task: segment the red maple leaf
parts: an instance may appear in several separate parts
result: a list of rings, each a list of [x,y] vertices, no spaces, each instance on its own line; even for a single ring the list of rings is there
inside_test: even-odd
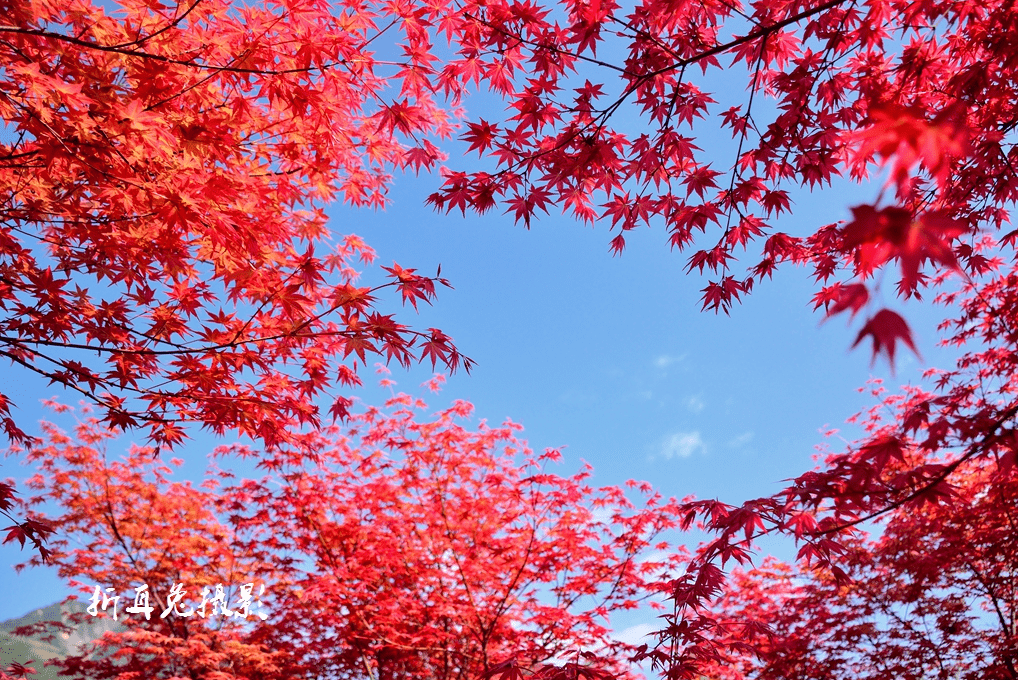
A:
[[[851,310],[850,319],[853,319],[858,312],[869,301],[869,294],[866,286],[860,283],[846,285],[836,284],[829,289],[825,289],[824,294],[816,305],[827,304],[828,306],[825,319],[847,310]]]
[[[920,356],[913,340],[910,328],[903,318],[895,312],[885,308],[879,311],[869,319],[860,331],[852,347],[856,347],[867,335],[872,336],[873,348],[873,362],[881,352],[886,354],[893,371],[896,344],[899,340],[906,344],[916,355]]]
[[[492,679],[495,680],[523,680],[524,676],[519,667],[517,660],[514,656],[491,666],[486,670],[482,676],[486,680]]]
[[[964,223],[950,217],[941,211],[931,211],[914,218],[909,210],[893,206],[878,210],[869,204],[852,208],[853,220],[842,229],[842,246],[846,251],[855,253],[858,272],[865,276],[891,258],[898,258],[901,267],[903,292],[913,292],[920,278],[919,270],[924,262],[928,260],[957,271],[959,265],[949,242],[968,230]]]

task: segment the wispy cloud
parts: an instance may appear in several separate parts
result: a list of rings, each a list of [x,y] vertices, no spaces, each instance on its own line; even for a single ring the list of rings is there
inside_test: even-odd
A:
[[[728,446],[732,448],[739,448],[749,443],[753,439],[754,435],[753,431],[748,431],[734,438],[728,442]]]
[[[674,552],[669,550],[661,550],[642,555],[636,558],[636,560],[646,572],[649,577],[656,578],[664,578],[670,573],[669,568],[675,569],[678,560]]]
[[[668,460],[676,457],[683,458],[688,458],[698,451],[704,449],[704,443],[698,430],[691,432],[678,432],[671,435],[665,439],[660,451],[661,456]]]
[[[614,639],[622,643],[636,646],[643,642],[646,637],[654,633],[657,629],[654,625],[647,623],[642,623],[631,626],[613,634]]]
[[[678,356],[674,356],[665,354],[657,357],[654,361],[654,366],[659,369],[663,370],[681,362],[687,357],[685,353]]]
[[[597,392],[593,390],[575,389],[570,389],[558,394],[558,400],[569,405],[587,405],[595,403],[599,401],[599,396]]]
[[[703,411],[705,407],[705,403],[701,397],[697,395],[693,395],[684,400],[684,404],[689,411],[697,414]]]

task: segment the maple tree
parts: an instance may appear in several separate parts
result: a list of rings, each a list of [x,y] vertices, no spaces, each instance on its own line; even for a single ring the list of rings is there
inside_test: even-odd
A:
[[[1016,260],[1009,215],[1018,190],[1015,168],[1018,76],[1014,2],[956,0],[760,0],[755,2],[642,0],[624,5],[611,1],[463,1],[459,59],[444,66],[449,76],[481,78],[508,103],[505,117],[473,120],[461,139],[487,163],[479,170],[446,169],[442,187],[428,199],[437,209],[485,212],[500,205],[522,225],[555,208],[582,221],[611,226],[611,251],[622,254],[630,230],[662,226],[672,249],[687,252],[686,272],[710,276],[702,296],[702,309],[726,312],[783,264],[810,267],[818,287],[813,303],[828,316],[866,311],[855,344],[871,338],[875,357],[882,353],[893,363],[898,346],[917,347],[905,317],[879,303],[885,292],[905,299],[929,296],[944,307],[943,342],[961,355],[953,369],[925,371],[926,386],[872,392],[884,416],[869,415],[863,437],[774,495],[735,506],[711,500],[686,502],[683,528],[699,527],[712,534],[669,587],[673,606],[654,642],[640,652],[668,679],[709,677],[752,642],[763,645],[768,624],[810,627],[809,620],[782,609],[790,600],[774,595],[774,606],[740,610],[741,620],[732,620],[714,606],[733,586],[723,569],[751,562],[757,537],[776,532],[796,539],[800,569],[820,571],[830,594],[874,573],[860,567],[858,527],[882,517],[943,508],[914,531],[933,540],[973,497],[1008,505],[993,485],[1015,468]],[[782,231],[795,192],[878,178],[886,178],[873,203],[851,207],[851,217],[838,224],[811,224],[799,234]],[[884,574],[868,597],[901,603],[890,582],[924,568],[922,554],[892,563],[879,544],[868,553]],[[895,659],[920,673],[924,651],[940,643],[914,637]],[[865,621],[865,609],[840,609],[837,633],[844,644]],[[972,546],[958,545],[960,559],[979,562],[978,549],[1002,537],[976,524]],[[969,657],[972,672],[1002,673],[1010,651],[983,664]],[[828,677],[858,677],[848,663],[809,669]],[[720,130],[732,133],[728,152],[710,136]],[[827,612],[819,605],[803,613],[825,623]],[[868,677],[893,677],[885,664],[875,666]],[[932,583],[924,604],[933,607],[941,595]],[[773,677],[793,677],[793,665],[784,665]],[[744,94],[732,101],[733,83],[745,85]],[[809,659],[840,653],[827,646]],[[738,258],[753,258],[739,273]]]
[[[873,392],[879,407],[865,419],[866,435],[775,495],[734,506],[709,499],[682,503],[679,526],[713,533],[678,576],[661,582],[673,602],[657,641],[639,652],[669,678],[696,678],[741,652],[784,613],[761,603],[751,621],[730,621],[715,605],[727,587],[725,567],[750,562],[756,537],[784,533],[798,541],[800,568],[817,570],[818,588],[840,589],[893,563],[901,575],[921,566],[860,541],[858,527],[881,517],[917,515],[916,536],[939,537],[973,498],[1005,503],[993,489],[1016,468],[1016,231],[1005,232],[1018,181],[1015,171],[1017,11],[1005,0],[852,0],[802,1],[642,0],[624,8],[611,0],[436,0],[426,3],[285,3],[241,8],[218,2],[171,7],[157,3],[122,3],[117,18],[87,4],[12,3],[5,7],[1,112],[15,140],[4,147],[4,228],[0,252],[5,356],[97,400],[109,425],[148,424],[154,444],[179,442],[178,418],[252,436],[284,451],[318,420],[313,399],[331,385],[356,382],[356,371],[338,360],[377,351],[406,364],[419,337],[421,357],[454,366],[462,360],[440,330],[419,335],[370,308],[374,292],[354,287],[348,265],[366,247],[354,239],[319,260],[310,248],[326,235],[319,203],[338,193],[355,202],[378,203],[388,167],[432,168],[441,158],[431,138],[450,135],[450,115],[438,104],[479,83],[509,102],[506,120],[472,120],[462,140],[494,166],[471,172],[450,168],[430,201],[438,209],[485,212],[500,204],[523,225],[554,206],[582,220],[611,223],[616,254],[636,227],[662,225],[672,248],[690,251],[686,270],[709,275],[702,308],[725,312],[783,264],[810,266],[819,286],[813,304],[828,315],[865,313],[857,335],[893,361],[899,344],[917,347],[905,318],[877,302],[888,285],[902,298],[932,296],[945,307],[944,340],[962,355],[953,369],[927,371],[928,386]],[[777,228],[792,206],[791,191],[871,178],[882,167],[888,182],[872,204],[851,207],[851,219],[793,235]],[[401,94],[389,99],[371,47],[380,35],[398,34],[404,56],[390,68]],[[431,298],[435,281],[394,265],[390,271],[406,302]],[[732,154],[720,159],[701,139],[718,128],[732,131]],[[865,596],[897,603],[903,595],[882,575]],[[993,522],[976,526],[967,554],[975,565]],[[68,354],[98,347],[107,366],[91,369]],[[733,76],[748,86],[741,102],[718,102]],[[840,610],[834,634],[848,636],[849,605]],[[22,524],[14,538],[36,537],[45,526]],[[745,272],[735,273],[739,250],[755,253]],[[6,417],[7,435],[22,442],[28,436]],[[518,665],[494,666],[505,680],[518,677]],[[452,44],[441,60],[431,44],[440,38]],[[333,412],[343,416],[349,404],[339,395]],[[11,509],[10,491],[3,489],[0,510]],[[915,637],[916,654],[933,644]]]
[[[322,205],[338,196],[355,205],[382,205],[388,172],[419,158],[421,148],[438,153],[428,138],[449,135],[451,114],[432,96],[435,87],[417,66],[427,57],[425,36],[397,11],[386,17],[412,53],[405,62],[377,61],[368,49],[379,30],[373,12],[357,3],[270,2],[253,8],[203,0],[187,5],[123,2],[108,12],[89,3],[5,3],[0,58],[4,66],[0,105],[6,131],[0,180],[3,192],[2,351],[13,362],[82,394],[105,409],[114,426],[148,425],[153,443],[173,444],[181,438],[177,422],[192,419],[220,432],[232,430],[272,443],[292,423],[317,423],[313,399],[330,385],[356,383],[354,371],[333,364],[351,355],[363,365],[368,351],[407,364],[415,354],[454,369],[462,360],[440,331],[413,332],[372,308],[377,291],[354,287],[354,260],[371,261],[371,251],[355,236],[331,244]],[[406,302],[431,299],[437,281],[396,265],[386,270]],[[3,424],[9,437],[23,442],[27,435],[8,417]],[[88,367],[75,357],[97,352],[105,365]],[[387,102],[397,87],[403,104]]]
[[[771,560],[756,569],[739,573],[718,605],[722,617],[730,621],[769,623],[768,630],[745,625],[738,632],[746,646],[718,662],[708,676],[728,680],[747,678],[974,678],[1012,679],[1018,677],[1018,641],[1015,637],[1016,520],[1014,468],[1002,472],[995,464],[983,462],[955,477],[956,497],[951,504],[925,504],[919,508],[897,509],[882,522],[880,537],[871,541],[860,536],[845,542],[846,554],[842,562],[851,580],[839,582],[824,571],[802,570]]]
[[[491,171],[447,171],[443,186],[428,199],[437,209],[485,212],[501,202],[517,221],[528,225],[535,214],[555,206],[583,221],[603,221],[619,232],[610,243],[613,252],[624,250],[627,231],[661,223],[673,249],[693,249],[686,267],[717,276],[703,291],[703,309],[726,310],[784,262],[811,265],[822,283],[841,273],[857,282],[825,285],[816,303],[862,307],[865,284],[884,264],[897,259],[903,274],[897,292],[908,298],[925,288],[924,262],[984,274],[987,260],[971,242],[955,243],[986,225],[1000,228],[1012,199],[1008,136],[1013,127],[1010,13],[1008,3],[914,2],[829,0],[821,3],[776,1],[743,4],[725,1],[665,2],[646,0],[626,7],[613,2],[462,2],[467,21],[461,29],[459,58],[443,68],[450,77],[484,78],[509,104],[504,122],[472,121],[462,140],[496,165]],[[818,226],[815,232],[797,237],[776,229],[780,216],[791,211],[790,189],[827,187],[838,178],[868,179],[874,164],[887,167],[896,191],[890,206],[858,205],[849,224]],[[714,96],[734,75],[744,74],[747,93],[741,103],[724,110]],[[729,129],[734,140],[730,156],[699,148],[697,136]],[[734,271],[737,251],[759,246],[762,258],[740,275]],[[598,50],[626,54],[624,62],[598,57]]]
[[[165,3],[151,0],[96,4],[86,0],[3,0],[0,11],[0,357],[83,396],[103,409],[107,423],[123,428],[145,427],[153,444],[173,447],[185,437],[184,423],[195,422],[217,433],[231,431],[271,444],[287,437],[290,428],[320,423],[319,403],[328,396],[331,416],[343,418],[352,402],[341,391],[359,383],[358,369],[374,354],[407,366],[417,359],[450,369],[469,364],[440,329],[413,330],[376,306],[378,295],[393,287],[407,304],[431,300],[443,280],[395,264],[385,269],[391,282],[374,288],[357,286],[354,265],[373,261],[373,252],[356,236],[337,237],[327,228],[323,205],[338,198],[362,206],[382,206],[389,174],[396,167],[429,167],[441,157],[433,141],[449,135],[459,89],[438,85],[429,70],[431,43],[412,6],[299,0],[244,6],[223,0]],[[10,441],[23,444],[33,441],[13,416],[9,386],[0,386],[0,424]],[[30,539],[41,549],[46,527],[20,522],[11,538]],[[381,35],[406,53],[389,60],[376,55],[371,44]],[[9,509],[14,487],[0,486],[0,511]]]
[[[685,270],[711,276],[702,293],[702,308],[725,311],[784,264],[809,267],[818,286],[812,303],[830,316],[867,310],[855,343],[871,338],[874,357],[917,346],[905,318],[879,301],[886,291],[905,299],[929,295],[946,307],[942,341],[961,355],[951,371],[927,370],[925,387],[872,391],[885,416],[869,415],[864,436],[775,495],[734,506],[714,501],[687,502],[683,525],[714,532],[670,586],[673,606],[656,641],[640,651],[667,678],[714,677],[734,655],[751,658],[750,642],[769,649],[761,666],[744,667],[746,675],[774,672],[771,677],[896,677],[903,667],[921,676],[936,652],[958,657],[941,665],[963,674],[1014,677],[1011,641],[992,643],[938,588],[947,581],[929,580],[920,595],[924,607],[954,612],[961,639],[883,636],[896,641],[892,658],[865,671],[865,650],[847,650],[878,600],[890,609],[908,602],[893,580],[914,575],[930,565],[922,554],[888,555],[895,534],[862,549],[857,527],[890,514],[926,513],[911,537],[935,540],[975,497],[1009,517],[1009,500],[994,487],[1015,468],[1015,344],[1015,231],[1007,230],[1017,190],[1015,4],[963,0],[695,1],[503,1],[463,2],[460,59],[445,66],[446,73],[482,77],[508,104],[505,118],[472,120],[462,140],[491,165],[475,171],[447,170],[442,187],[428,200],[439,210],[486,212],[500,205],[522,225],[555,208],[582,221],[608,224],[615,232],[610,249],[621,254],[631,229],[662,226],[673,249],[688,251]],[[756,537],[771,532],[788,534],[798,543],[800,569],[821,575],[802,616],[786,609],[793,600],[775,595],[768,607],[742,608],[736,621],[715,609],[716,599],[737,586],[726,579],[726,565],[751,562]],[[872,205],[851,206],[851,218],[836,224],[813,224],[797,235],[780,229],[792,207],[792,192],[880,177],[887,179]],[[979,564],[986,546],[1013,545],[1014,525],[993,528],[975,523],[971,542],[952,545],[959,564]],[[953,599],[978,590],[977,583],[961,583],[966,567],[946,568]],[[868,606],[835,604],[824,610],[823,595],[861,591]],[[777,640],[793,644],[816,645],[784,666]],[[709,134],[730,129],[732,147],[725,153]],[[764,632],[787,624],[795,631],[769,639]],[[731,101],[732,81],[746,86],[741,101]],[[752,258],[743,273],[737,271],[738,256]],[[757,585],[745,598],[768,599]],[[984,664],[976,659],[987,648],[994,653]],[[1001,601],[1014,608],[1013,592]]]
[[[172,480],[174,461],[136,444],[123,456],[112,456],[117,434],[86,409],[71,434],[44,424],[44,442],[27,453],[27,462],[40,470],[29,482],[31,517],[52,523],[59,531],[50,546],[61,576],[81,585],[86,598],[96,584],[120,595],[119,618],[129,629],[104,635],[97,649],[60,663],[77,677],[306,678],[475,678],[485,673],[533,672],[550,679],[586,666],[586,656],[604,652],[619,661],[586,677],[632,677],[623,660],[627,646],[611,639],[608,617],[661,593],[660,573],[678,567],[681,554],[659,537],[677,522],[677,502],[663,499],[647,485],[632,484],[635,503],[619,488],[591,488],[589,466],[566,478],[547,469],[561,458],[554,449],[536,455],[518,437],[519,425],[466,427],[472,406],[462,401],[426,419],[424,402],[401,394],[386,405],[353,415],[347,424],[312,431],[271,450],[256,451],[242,443],[221,446],[210,456],[212,468],[201,487]],[[176,613],[196,608],[202,586],[265,584],[267,589],[245,620],[217,615],[182,617]],[[264,477],[239,480],[219,467],[256,454]],[[151,615],[124,614],[141,585],[147,585]],[[184,584],[187,598],[163,619],[173,584]]]

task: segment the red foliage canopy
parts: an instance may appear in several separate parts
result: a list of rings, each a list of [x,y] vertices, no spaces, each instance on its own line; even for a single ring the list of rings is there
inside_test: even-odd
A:
[[[444,82],[459,82],[466,73],[486,80],[509,104],[506,120],[472,122],[463,139],[496,167],[482,172],[447,172],[443,187],[429,199],[437,208],[485,211],[501,202],[517,221],[529,224],[536,211],[557,207],[583,221],[611,222],[613,251],[622,252],[627,231],[643,226],[662,225],[673,248],[693,250],[687,266],[716,276],[704,291],[704,307],[724,311],[783,262],[812,265],[820,283],[842,273],[863,283],[883,264],[898,259],[903,276],[898,291],[907,298],[925,288],[924,262],[980,275],[988,270],[974,234],[984,228],[999,229],[1015,196],[1009,136],[1015,125],[1014,13],[1007,2],[792,1],[753,2],[644,0],[623,7],[612,0],[551,2],[463,2],[459,58],[443,67]],[[813,234],[790,235],[776,229],[781,215],[791,210],[789,190],[830,185],[838,176],[858,180],[869,177],[874,164],[888,167],[896,203],[884,207],[858,206],[849,225],[818,225]],[[728,81],[745,75],[746,101],[722,111],[715,97],[730,98]],[[728,128],[734,138],[729,156],[705,145],[697,137]],[[762,258],[739,275],[733,267],[737,252],[755,246]],[[830,285],[818,294],[818,307],[835,297]],[[626,55],[613,62],[605,53]]]
[[[536,455],[517,436],[520,425],[464,427],[472,406],[462,401],[430,418],[420,417],[425,405],[401,394],[386,406],[352,416],[347,427],[330,426],[260,455],[263,478],[238,480],[215,465],[254,453],[242,445],[220,447],[202,488],[171,480],[172,467],[183,462],[155,456],[152,447],[134,447],[117,461],[105,453],[116,435],[86,412],[71,436],[47,423],[44,442],[27,455],[41,471],[27,484],[34,490],[32,505],[58,510],[46,519],[56,527],[52,560],[64,578],[120,596],[118,620],[129,626],[125,632],[107,633],[97,649],[61,662],[64,669],[84,678],[152,677],[241,678],[345,677],[375,679],[474,679],[486,672],[534,672],[549,680],[581,669],[582,677],[634,677],[624,662],[632,648],[612,639],[608,616],[633,608],[663,590],[660,574],[679,567],[682,554],[659,536],[677,523],[677,505],[643,486],[636,506],[620,488],[591,488],[589,467],[567,478],[548,470],[560,457],[555,449]],[[256,610],[268,619],[226,617],[213,608],[186,618],[178,614],[197,609],[203,587],[228,586],[226,606],[235,611],[239,585],[268,584]],[[139,587],[146,586],[152,613],[123,615]],[[185,599],[163,618],[175,583],[184,586]],[[607,660],[602,671],[587,669],[586,659],[596,653]],[[112,616],[112,606],[96,610],[100,616]]]
[[[932,292],[950,309],[941,330],[963,355],[953,370],[928,372],[929,386],[874,394],[888,414],[868,420],[868,435],[776,495],[733,507],[714,501],[686,502],[681,525],[715,532],[680,576],[666,582],[673,604],[658,644],[642,652],[670,678],[695,678],[709,671],[753,637],[711,606],[725,586],[725,564],[749,561],[753,540],[765,532],[784,532],[800,542],[800,562],[827,572],[839,588],[853,572],[857,526],[891,513],[919,513],[931,505],[953,508],[985,493],[1016,464],[1018,280],[1013,251],[1018,232],[1002,233],[1017,192],[1015,129],[1018,125],[1018,13],[1011,2],[960,0],[762,0],[745,5],[727,0],[641,0],[624,8],[610,0],[568,0],[547,7],[534,0],[267,3],[250,9],[202,0],[192,5],[124,2],[114,17],[86,3],[2,2],[0,112],[6,124],[1,160],[0,339],[3,355],[95,400],[112,426],[148,425],[154,444],[179,442],[182,418],[240,432],[287,449],[294,425],[318,423],[313,398],[332,386],[352,383],[370,351],[407,363],[417,355],[454,366],[463,361],[440,330],[417,334],[372,307],[374,292],[354,287],[348,265],[365,247],[355,240],[320,253],[325,234],[319,203],[337,193],[354,202],[379,202],[387,167],[433,167],[440,154],[428,137],[449,135],[448,115],[436,103],[480,82],[509,103],[506,120],[470,122],[463,139],[492,165],[482,172],[446,171],[443,187],[429,199],[437,208],[484,211],[500,204],[522,224],[555,206],[583,220],[610,222],[616,253],[632,228],[660,224],[673,248],[689,250],[688,269],[709,273],[702,306],[725,311],[784,262],[812,266],[819,288],[813,302],[833,314],[872,307],[885,270],[900,269],[897,293],[906,298]],[[851,221],[792,235],[777,229],[793,189],[868,178],[876,166],[887,168],[889,193],[853,210]],[[913,344],[908,326],[895,311],[871,309],[858,334],[892,358],[898,342]],[[393,284],[410,301],[431,298],[435,281],[393,266]],[[717,109],[711,79],[743,76],[746,101]],[[709,159],[700,134],[712,123],[733,133],[731,157]],[[404,47],[386,82],[370,49],[383,32]],[[6,432],[18,441],[26,439],[0,395]],[[755,252],[745,272],[735,272],[738,249]],[[439,61],[431,43],[441,35],[453,48]],[[72,357],[98,351],[100,368]],[[395,83],[400,95],[383,100],[383,82]],[[0,509],[5,511],[11,491],[0,487]],[[497,672],[514,679],[518,668],[510,663]],[[347,405],[339,395],[332,412],[342,416]]]
[[[852,535],[860,525],[890,513],[919,513],[930,504],[943,505],[945,518],[983,494],[1003,504],[991,481],[1014,467],[1018,322],[1014,245],[1018,232],[1003,233],[1017,194],[1018,15],[1012,2],[959,0],[761,0],[745,4],[726,0],[640,0],[628,5],[605,1],[484,0],[463,2],[459,58],[443,68],[450,82],[478,73],[509,104],[505,119],[473,121],[463,139],[491,164],[481,172],[450,171],[430,201],[438,208],[484,211],[500,204],[522,224],[555,206],[583,221],[610,224],[613,252],[623,251],[627,232],[640,226],[663,227],[672,248],[690,251],[687,269],[709,274],[702,307],[725,311],[784,262],[811,266],[819,288],[813,303],[830,314],[871,308],[856,342],[872,337],[874,354],[885,352],[892,361],[898,341],[915,349],[910,329],[899,313],[873,307],[886,270],[901,270],[895,293],[904,299],[931,291],[948,309],[941,330],[962,355],[954,370],[927,372],[928,389],[910,387],[897,394],[875,391],[886,420],[871,420],[868,435],[776,495],[733,507],[712,500],[686,504],[686,526],[698,525],[715,533],[671,586],[674,607],[659,642],[643,652],[668,679],[710,676],[749,641],[763,639],[745,628],[784,621],[768,613],[733,623],[710,605],[726,588],[724,564],[749,561],[755,537],[776,531],[796,539],[802,564],[825,571],[839,588],[858,570],[844,553],[861,544]],[[791,209],[790,191],[870,178],[875,168],[886,168],[887,183],[873,205],[855,206],[847,223],[819,225],[795,236],[780,230],[781,216]],[[703,140],[717,129],[729,129],[734,139],[727,154]],[[958,559],[978,563],[978,544],[958,543]],[[742,102],[730,103],[733,79],[746,87]],[[735,268],[740,249],[754,257],[741,274]],[[910,668],[920,675],[928,670],[917,651]],[[1014,644],[993,666],[1006,668]],[[844,668],[822,677],[854,677]],[[898,564],[901,575],[918,566]],[[924,531],[940,531],[932,519]]]
[[[878,540],[859,537],[845,542],[846,553],[841,562],[850,580],[838,582],[825,571],[802,570],[772,561],[734,577],[731,588],[717,605],[718,616],[729,621],[769,623],[768,631],[742,626],[735,630],[744,647],[718,660],[708,676],[725,680],[776,680],[838,678],[858,680],[940,678],[1011,680],[1018,676],[1018,640],[1015,636],[1016,614],[1014,588],[1018,535],[1015,529],[1016,468],[1002,469],[985,461],[955,475],[951,502],[896,509],[884,520]]]
[[[392,167],[431,167],[441,156],[431,140],[451,134],[450,107],[460,88],[439,89],[429,66],[431,41],[410,4],[368,8],[362,2],[272,1],[248,7],[221,0],[196,0],[185,5],[129,0],[105,7],[83,0],[0,1],[0,357],[82,395],[103,409],[106,423],[122,428],[146,427],[152,444],[171,447],[185,438],[184,423],[196,422],[217,433],[231,431],[274,445],[297,426],[320,424],[319,403],[328,394],[332,418],[344,418],[351,403],[341,390],[359,383],[358,372],[372,354],[407,365],[418,359],[453,370],[470,364],[440,329],[414,330],[376,307],[377,296],[391,286],[410,304],[431,300],[441,280],[393,264],[390,283],[374,288],[358,287],[354,265],[373,261],[373,252],[357,237],[333,237],[321,206],[338,197],[356,205],[381,205]],[[33,440],[12,417],[9,387],[0,384],[0,427],[11,441],[29,445]],[[394,62],[376,59],[371,44],[382,34],[405,48],[405,57]],[[31,539],[40,549],[46,526],[20,522],[9,539]],[[0,486],[0,511],[5,511],[14,488]]]
[[[379,290],[356,287],[354,262],[371,262],[372,252],[358,237],[332,239],[322,205],[338,197],[356,205],[382,205],[389,170],[412,163],[431,166],[440,156],[429,138],[448,137],[452,128],[428,67],[429,36],[414,22],[414,7],[390,7],[382,17],[362,3],[268,2],[250,8],[215,0],[176,5],[128,0],[105,10],[86,1],[34,2],[0,2],[0,117],[4,122],[0,167],[0,354],[14,363],[80,393],[104,409],[107,422],[118,427],[146,426],[153,444],[175,445],[184,436],[179,423],[195,421],[218,433],[230,430],[273,444],[294,425],[319,423],[316,399],[332,388],[352,385],[369,352],[406,365],[416,358],[454,369],[466,362],[440,330],[414,331],[374,307]],[[431,300],[438,280],[395,265],[387,271],[405,303]],[[390,27],[386,39],[404,44],[408,56],[399,64],[376,60],[369,46]],[[0,422],[10,439],[23,442],[29,438],[11,417],[8,397],[0,393]],[[331,414],[345,416],[349,401],[335,394]]]

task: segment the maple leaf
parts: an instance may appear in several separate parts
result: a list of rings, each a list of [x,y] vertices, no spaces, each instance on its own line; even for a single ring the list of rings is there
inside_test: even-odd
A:
[[[822,295],[817,298],[817,307],[823,304],[828,305],[825,320],[847,310],[851,310],[850,319],[854,319],[859,310],[869,301],[869,294],[865,285],[860,283],[844,285],[839,284],[824,291]]]
[[[930,211],[921,215],[912,225],[906,236],[900,256],[903,272],[917,270],[919,265],[914,262],[928,259],[956,271],[960,271],[955,255],[950,245],[951,240],[969,231],[967,227],[962,221],[950,217],[942,211]]]
[[[613,680],[614,676],[610,673],[606,671],[570,662],[561,666],[549,665],[543,665],[533,677],[543,680],[579,680],[583,679],[594,680]]]
[[[0,511],[7,511],[13,508],[13,501],[16,494],[17,493],[13,485],[4,482],[0,482]]]
[[[32,659],[24,663],[12,662],[8,665],[5,671],[9,676],[14,677],[28,678],[37,673],[39,671],[30,665],[36,660]]]
[[[417,301],[422,300],[429,303],[435,296],[434,282],[428,278],[414,274],[415,269],[404,269],[394,262],[393,267],[381,267],[386,271],[398,282],[397,287],[402,295],[404,302],[410,302],[416,311]]]
[[[846,251],[858,251],[859,269],[866,273],[886,262],[895,253],[895,248],[904,242],[906,233],[912,221],[912,212],[902,208],[891,206],[879,210],[869,205],[852,207],[853,220],[842,229],[843,246]]]
[[[379,126],[391,133],[396,129],[405,134],[409,135],[419,127],[422,113],[420,108],[410,103],[408,99],[384,107],[379,115]]]
[[[897,437],[891,436],[880,437],[865,444],[860,451],[861,455],[872,460],[877,473],[884,469],[893,458],[901,463],[905,461],[902,442]]]
[[[523,680],[524,677],[515,657],[511,657],[501,662],[490,666],[484,673],[482,677],[486,679],[505,680]]]
[[[349,398],[340,396],[336,398],[329,410],[329,414],[332,416],[333,422],[340,420],[345,421],[349,416],[349,408],[353,405],[353,401]]]
[[[902,272],[902,286],[905,291],[914,291],[919,280],[919,269],[927,259],[951,269],[959,270],[957,262],[949,241],[966,232],[967,228],[961,221],[950,218],[941,211],[931,211],[914,219],[908,210],[891,206],[878,211],[872,206],[864,205],[852,208],[853,220],[842,229],[843,246],[847,251],[856,252],[859,271],[865,275],[894,256],[899,259]]]
[[[951,160],[965,155],[968,150],[966,127],[958,118],[964,115],[961,109],[953,104],[937,115],[933,121],[928,121],[924,110],[919,107],[909,107],[887,103],[878,103],[870,107],[869,113],[871,125],[857,132],[858,155],[864,160],[876,153],[882,156],[885,162],[894,158],[890,178],[900,186],[906,184],[909,171],[916,163],[921,163],[940,184],[945,183]]]
[[[492,125],[482,120],[475,123],[468,123],[468,130],[461,138],[469,143],[468,152],[477,150],[480,156],[490,148],[494,140],[499,133],[499,129],[497,125]]]
[[[873,362],[882,351],[886,355],[893,371],[896,345],[899,340],[909,347],[916,355],[920,356],[912,337],[910,329],[904,319],[896,313],[886,308],[880,310],[867,321],[857,336],[852,346],[854,348],[867,336],[871,336],[873,345]]]
[[[2,528],[0,531],[6,531],[8,532],[3,541],[4,544],[17,540],[23,548],[28,537],[27,533],[20,524]]]

